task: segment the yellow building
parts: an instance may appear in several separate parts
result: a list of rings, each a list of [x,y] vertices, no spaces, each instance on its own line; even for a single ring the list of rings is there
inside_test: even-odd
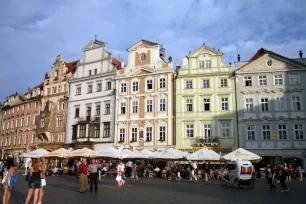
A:
[[[223,53],[214,49],[208,47],[203,44],[203,46],[186,56],[183,60],[183,66],[177,72],[175,84],[176,112],[176,148],[181,150],[192,151],[201,148],[205,146],[224,153],[229,152],[237,147],[237,133],[236,114],[235,89],[234,78],[231,77],[232,73],[232,66],[222,62],[222,57]]]

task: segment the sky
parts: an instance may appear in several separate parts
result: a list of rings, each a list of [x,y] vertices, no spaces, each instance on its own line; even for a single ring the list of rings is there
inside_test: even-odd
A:
[[[306,58],[306,0],[300,0],[197,0],[61,0],[0,0],[0,101],[4,101],[7,96],[16,92],[24,94],[28,87],[33,87],[43,82],[44,76],[50,69],[55,60],[56,56],[60,54],[66,62],[74,61],[82,57],[82,48],[97,35],[97,39],[108,43],[107,48],[114,57],[122,57],[124,62],[128,63],[126,49],[141,39],[147,40],[162,44],[166,49],[166,58],[171,55],[174,60],[181,59],[190,52],[200,47],[204,43],[210,47],[219,49],[224,53],[223,61],[228,63],[237,61],[237,54],[241,54],[241,61],[247,61],[262,47],[290,58],[298,58],[299,49],[303,51]]]

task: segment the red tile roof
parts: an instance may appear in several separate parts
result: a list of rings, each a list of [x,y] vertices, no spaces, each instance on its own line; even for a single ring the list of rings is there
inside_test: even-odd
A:
[[[112,60],[112,64],[115,66],[120,66],[121,65],[121,61],[113,57]],[[124,68],[125,67],[128,65],[124,64]]]
[[[250,62],[251,62],[257,59],[262,56],[268,52],[269,51],[263,48],[259,49],[256,53],[249,61]]]
[[[76,61],[66,63],[68,62],[65,62],[66,67],[68,67],[68,71],[70,72],[74,72],[76,70],[77,66],[78,60]]]

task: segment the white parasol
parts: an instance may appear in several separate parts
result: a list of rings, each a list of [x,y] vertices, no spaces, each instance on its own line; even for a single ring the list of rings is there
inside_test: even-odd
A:
[[[48,155],[49,151],[46,150],[42,148],[35,150],[34,151],[22,154],[23,157],[28,158],[35,158],[46,157],[44,156]]]
[[[228,154],[224,156],[223,155],[223,159],[231,161],[242,160],[254,161],[258,161],[262,159],[259,155],[253,153],[242,148],[239,148]]]
[[[207,148],[203,148],[199,150],[187,157],[188,160],[199,161],[205,160],[206,161],[220,161],[220,155],[212,150],[206,149]]]

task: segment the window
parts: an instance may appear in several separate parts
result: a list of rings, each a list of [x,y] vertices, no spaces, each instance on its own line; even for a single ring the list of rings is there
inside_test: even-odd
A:
[[[284,99],[283,97],[278,97],[280,98],[276,98],[276,110],[279,111],[284,111],[285,110]]]
[[[210,99],[209,98],[205,98],[204,100],[203,98],[203,103],[204,111],[210,111]]]
[[[94,73],[96,76],[97,72],[97,69],[94,69]]]
[[[30,117],[27,117],[27,124],[26,122],[27,128],[30,124]],[[13,123],[12,122],[12,124],[13,124]]]
[[[19,119],[16,119],[16,128],[18,128],[19,124]]]
[[[38,106],[38,102],[35,102],[35,108],[39,107]]]
[[[144,55],[143,53],[140,57],[141,62],[145,61],[146,57],[145,53]]]
[[[17,107],[17,112],[21,111],[20,110],[20,106]]]
[[[160,78],[159,81],[159,88],[166,88],[166,79],[164,78]]]
[[[274,85],[282,85],[283,83],[283,79],[282,74],[275,74],[274,77]]]
[[[199,61],[199,68],[205,68],[205,61]]]
[[[31,109],[31,103],[28,103],[28,110]]]
[[[187,99],[186,102],[186,108],[187,112],[192,112],[193,110],[193,108],[192,99]]]
[[[209,80],[207,79],[205,80],[203,80],[202,83],[202,87],[205,88],[209,88],[210,87],[209,84]]]
[[[66,85],[63,85],[63,92],[66,92]]]
[[[81,95],[81,87],[77,87],[76,90],[76,95]]]
[[[106,82],[106,90],[111,90],[111,82],[109,81],[110,82]]]
[[[152,127],[146,127],[146,141],[152,141]]]
[[[79,136],[81,138],[85,138],[86,136],[86,125],[84,124],[82,125],[80,125],[80,129]]]
[[[246,98],[246,111],[249,112],[253,112],[254,111],[254,107],[253,98]]]
[[[211,60],[206,60],[202,61],[199,61],[199,68],[202,68],[200,69],[205,68],[211,68]]]
[[[110,114],[110,103],[106,103],[105,106],[105,113],[106,115]]]
[[[137,128],[132,128],[132,142],[137,141],[137,132],[138,134]]]
[[[268,66],[272,66],[273,62],[270,58],[269,61],[268,59],[266,63],[267,65]]]
[[[278,125],[278,131],[279,139],[282,140],[286,140],[287,138],[287,129],[286,125]]]
[[[62,127],[63,125],[63,116],[59,116],[56,118],[57,122],[57,127]]]
[[[126,112],[126,103],[121,103],[121,114],[125,114]]]
[[[152,112],[153,110],[153,101],[151,100],[147,100],[147,112]]]
[[[271,134],[270,125],[262,125],[262,132],[263,140],[271,140]]]
[[[290,73],[289,76],[289,84],[292,85],[299,84],[299,74],[297,73]]]
[[[76,140],[77,139],[77,135],[78,127],[77,125],[73,125],[72,128],[72,140]]]
[[[91,76],[92,75],[92,71],[90,69],[88,75]]]
[[[90,120],[91,116],[91,106],[87,106],[86,110],[86,114],[87,120]]]
[[[61,86],[58,86],[57,89],[57,93],[60,93],[61,91]]]
[[[194,126],[193,124],[187,124],[186,127],[186,131],[188,139],[189,138],[193,138],[194,136],[194,128],[193,130]]]
[[[301,110],[301,106],[300,97],[299,96],[295,96],[293,97],[292,98],[292,103],[293,111],[300,111]]]
[[[138,90],[138,81],[133,81],[133,92],[139,91]]]
[[[137,101],[133,101],[132,112],[133,113],[138,113],[138,102]]]
[[[88,92],[86,93],[92,93],[93,91],[92,87],[93,89],[93,85],[88,85]]]
[[[259,76],[258,78],[259,82],[259,86],[266,86],[267,84],[267,78],[264,74],[264,76]]]
[[[127,91],[126,83],[122,83],[121,86],[121,92],[124,93]]]
[[[57,69],[54,73],[55,78],[58,78],[58,71]]]
[[[221,109],[224,110],[228,110],[228,98],[227,97],[225,98],[221,98]]]
[[[252,86],[252,76],[244,76],[244,82],[245,86]]]
[[[75,118],[79,118],[80,108],[78,107],[76,108],[75,109]]]
[[[147,90],[149,90],[153,89],[153,80],[147,80],[146,84],[147,86]]]
[[[300,140],[304,139],[304,132],[303,128],[304,129],[302,124],[295,124],[294,127],[295,138],[296,140]]]
[[[92,135],[96,138],[99,138],[100,136],[100,124],[96,124],[95,126],[94,124],[94,135]]]
[[[100,104],[96,104],[96,116],[100,116],[101,105]]]
[[[45,124],[45,122],[44,118],[41,118],[40,121],[40,127],[43,128],[44,128]],[[21,127],[22,127],[22,126],[21,125]]]
[[[204,138],[202,138],[206,141],[204,142],[210,142],[211,138],[211,124],[204,124],[204,136],[203,134]]]
[[[55,94],[56,92],[56,91],[55,87],[52,87],[51,90],[51,94]]]
[[[103,137],[105,138],[109,138],[110,136],[110,122],[104,122],[103,125],[104,129],[103,130]]]
[[[220,86],[223,87],[227,87],[228,83],[227,85],[227,79],[221,79],[220,82]]]
[[[119,142],[124,142],[125,140],[125,129],[121,128],[119,131]]]
[[[230,137],[230,128],[229,123],[221,123],[221,136],[224,137]]]
[[[102,90],[102,83],[98,83],[97,86],[97,92],[101,92]]]
[[[16,145],[17,137],[18,136],[15,136],[13,142],[14,147]]]
[[[255,140],[255,126],[253,125],[247,125],[246,132],[247,130],[247,140]]]
[[[260,103],[261,101],[261,110],[262,112],[266,112],[269,111],[268,106],[268,98],[261,98],[260,101],[261,99]]]
[[[57,105],[57,109],[59,112],[60,108],[60,102],[58,100]]]
[[[186,88],[188,89],[192,89],[192,80],[187,80],[186,83]]]
[[[166,127],[165,126],[161,126],[159,129],[159,140],[161,141],[165,141],[166,135]]]
[[[21,118],[21,122],[20,127],[23,127],[24,123],[24,118]]]
[[[24,144],[27,144],[28,142],[28,135],[25,136]]]
[[[160,99],[160,111],[166,111],[166,99]]]

